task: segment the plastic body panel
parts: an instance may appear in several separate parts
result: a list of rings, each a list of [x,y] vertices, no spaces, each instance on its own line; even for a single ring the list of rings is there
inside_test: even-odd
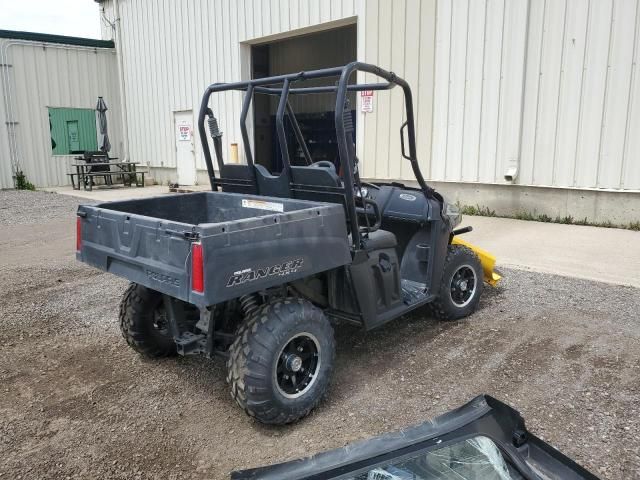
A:
[[[202,192],[99,204],[94,206],[83,205],[77,210],[81,221],[81,247],[76,259],[171,296],[199,306],[208,306],[250,293],[346,265],[351,263],[344,210],[341,205],[221,192]],[[204,290],[201,294],[191,290],[191,245],[196,241],[202,244],[204,268]]]

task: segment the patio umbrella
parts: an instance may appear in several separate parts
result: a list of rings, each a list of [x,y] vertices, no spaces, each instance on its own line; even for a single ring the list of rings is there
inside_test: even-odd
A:
[[[98,97],[96,109],[98,113],[98,119],[100,131],[102,137],[99,149],[105,153],[110,151],[111,147],[108,135],[107,128],[107,120],[106,116],[107,106],[102,97]]]

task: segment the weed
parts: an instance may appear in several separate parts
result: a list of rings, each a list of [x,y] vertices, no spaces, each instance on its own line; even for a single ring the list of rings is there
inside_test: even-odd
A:
[[[497,216],[495,210],[492,210],[487,207],[483,207],[478,205],[474,206],[470,205],[460,205],[458,202],[458,207],[459,207],[463,215],[480,216],[494,217]]]
[[[26,176],[22,170],[16,172],[15,178],[16,184],[16,190],[29,190],[33,191],[37,188],[30,182],[27,180]]]
[[[590,221],[587,217],[578,220],[571,215],[552,217],[546,214],[539,214],[534,210],[533,212],[527,211],[519,211],[512,215],[500,215],[488,207],[477,205],[462,205],[459,201],[457,205],[463,215],[509,218],[514,218],[520,220],[572,225],[591,226],[606,228],[622,228],[640,232],[640,221],[633,221],[628,224],[615,224],[608,220],[601,222]]]
[[[520,212],[516,212],[515,216],[514,216],[516,219],[528,221],[535,221],[536,219],[535,213],[528,212],[522,211],[518,211]]]

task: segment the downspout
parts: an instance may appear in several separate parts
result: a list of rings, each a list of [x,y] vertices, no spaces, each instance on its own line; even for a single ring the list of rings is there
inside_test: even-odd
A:
[[[10,161],[14,185],[15,189],[15,178],[19,167],[19,163],[15,131],[15,119],[13,109],[13,105],[10,88],[11,76],[9,71],[10,67],[8,60],[8,50],[11,45],[24,43],[20,41],[13,41],[9,40],[1,43],[0,56],[0,67],[2,67],[2,88],[5,117],[5,123],[6,127]]]
[[[525,98],[526,92],[527,67],[530,27],[531,0],[527,0],[527,6],[525,36],[522,75],[522,88],[520,102],[520,123],[518,136],[519,138],[517,158],[508,162],[504,174],[504,180],[511,183],[515,183],[518,176],[522,159],[522,155],[524,123]]]

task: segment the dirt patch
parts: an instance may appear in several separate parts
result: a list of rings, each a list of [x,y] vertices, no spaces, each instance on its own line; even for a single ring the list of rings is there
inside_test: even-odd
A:
[[[127,282],[76,263],[67,247],[27,268],[11,264],[0,264],[0,467],[0,478],[115,478],[228,478],[229,471],[292,459],[423,421],[460,405],[479,393],[488,393],[514,406],[526,417],[529,428],[604,479],[640,478],[640,342],[640,292],[636,289],[507,269],[501,288],[487,289],[478,312],[466,321],[439,323],[421,311],[367,334],[343,325],[335,329],[338,343],[337,367],[328,397],[308,418],[289,427],[272,428],[255,423],[236,407],[227,391],[223,361],[183,357],[158,361],[145,360],[127,347],[117,328],[117,306]],[[0,243],[6,234],[0,230]]]

